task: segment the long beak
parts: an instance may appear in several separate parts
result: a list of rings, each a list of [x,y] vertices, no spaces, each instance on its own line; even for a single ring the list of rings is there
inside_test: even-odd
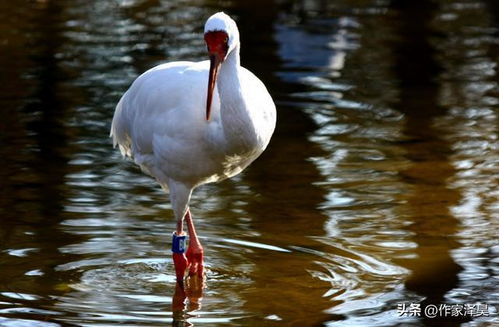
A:
[[[209,120],[211,115],[211,107],[213,95],[213,93],[215,86],[217,78],[220,65],[222,61],[220,60],[219,56],[215,54],[211,54],[210,57],[210,64],[209,75],[208,88],[206,108],[206,120]]]

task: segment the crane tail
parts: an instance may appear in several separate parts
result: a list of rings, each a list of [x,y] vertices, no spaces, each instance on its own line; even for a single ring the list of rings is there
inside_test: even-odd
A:
[[[123,104],[126,94],[126,92],[117,104],[111,126],[110,132],[110,136],[112,139],[114,149],[117,145],[121,153],[124,157],[128,157],[132,158],[131,144],[131,140],[130,136],[128,132],[128,127],[127,118],[123,109]]]

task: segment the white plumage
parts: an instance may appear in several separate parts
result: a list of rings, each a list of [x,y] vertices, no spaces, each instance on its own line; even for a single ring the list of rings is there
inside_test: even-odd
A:
[[[187,211],[191,193],[194,188],[205,183],[219,181],[238,174],[263,152],[269,142],[275,126],[276,118],[275,106],[264,84],[248,70],[240,66],[239,55],[239,34],[235,22],[224,13],[217,13],[208,19],[205,26],[205,34],[214,31],[223,31],[228,35],[226,57],[222,58],[211,104],[211,118],[206,118],[207,87],[210,70],[210,61],[194,62],[175,62],[159,65],[149,70],[137,78],[119,101],[113,118],[111,130],[114,146],[118,145],[123,155],[131,157],[142,170],[155,178],[165,190],[169,189],[172,206],[177,219],[182,220]]]

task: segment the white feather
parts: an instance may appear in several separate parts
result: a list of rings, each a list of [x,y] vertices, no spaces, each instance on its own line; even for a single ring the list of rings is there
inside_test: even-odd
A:
[[[208,122],[205,117],[209,62],[175,62],[160,65],[149,70],[137,78],[120,100],[116,108],[111,129],[114,146],[118,145],[123,155],[131,157],[147,173],[153,176],[164,189],[169,189],[172,205],[177,219],[182,219],[187,209],[191,192],[197,186],[204,183],[219,181],[238,174],[263,152],[269,142],[275,126],[276,116],[275,106],[263,83],[249,71],[239,65],[239,40],[237,27],[230,17],[222,13],[216,13],[207,22],[204,30],[221,29],[227,32],[233,45],[221,67],[213,97],[211,118]]]

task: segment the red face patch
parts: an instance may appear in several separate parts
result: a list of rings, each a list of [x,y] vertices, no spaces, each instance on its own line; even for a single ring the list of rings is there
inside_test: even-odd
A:
[[[218,55],[221,60],[224,60],[227,54],[229,46],[228,45],[228,36],[226,32],[222,31],[212,31],[205,33],[204,38],[207,45],[209,55]]]

